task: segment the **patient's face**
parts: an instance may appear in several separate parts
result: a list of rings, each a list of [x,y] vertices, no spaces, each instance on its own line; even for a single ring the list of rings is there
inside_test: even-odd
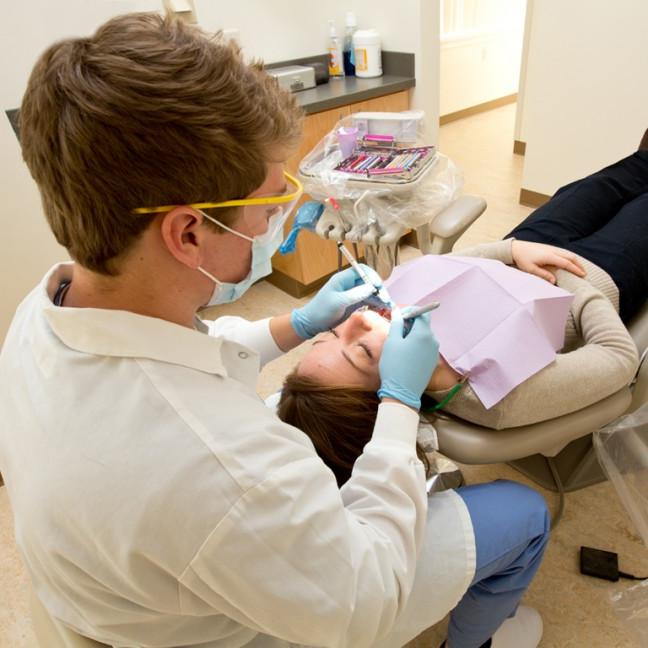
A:
[[[298,367],[299,375],[313,378],[326,385],[354,385],[377,391],[380,386],[379,362],[384,342],[389,330],[389,322],[377,313],[369,310],[353,313],[346,321],[331,331],[320,334],[312,344],[311,348]]]

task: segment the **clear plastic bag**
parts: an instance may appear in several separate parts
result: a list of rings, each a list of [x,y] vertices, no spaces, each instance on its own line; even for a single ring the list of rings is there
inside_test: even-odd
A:
[[[602,429],[594,434],[594,446],[601,464],[644,542],[648,547],[648,403]],[[648,579],[611,595],[611,602],[616,614],[622,619],[626,627],[638,637],[641,646],[648,646]]]
[[[623,622],[625,627],[633,633],[639,641],[638,646],[648,646],[648,580],[645,580],[633,586],[616,593],[611,596],[611,602],[614,610],[617,615]]]
[[[648,547],[648,403],[595,433],[593,441],[599,461],[616,490],[623,504],[644,542]]]
[[[450,159],[422,141],[423,111],[406,111],[401,113],[356,113],[340,121],[301,162],[299,172],[305,191],[315,199],[323,202],[332,199],[340,206],[335,215],[350,240],[368,242],[364,237],[369,229],[383,235],[395,224],[402,228],[415,228],[433,221],[436,215],[457,198],[463,186],[463,174]],[[402,157],[402,163],[389,170],[380,160],[375,168],[352,172],[343,164],[355,155],[343,150],[339,134],[341,129],[345,136],[351,131],[356,131],[356,153],[383,157],[386,162],[391,155],[394,162]],[[406,155],[407,150],[411,152],[411,159]]]

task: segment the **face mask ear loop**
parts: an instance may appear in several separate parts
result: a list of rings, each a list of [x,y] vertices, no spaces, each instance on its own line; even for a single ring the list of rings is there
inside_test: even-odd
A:
[[[253,238],[236,231],[233,229],[225,225],[219,221],[211,217],[201,210],[197,210],[207,219],[221,227],[227,231],[248,241],[253,242],[254,240]]]
[[[210,273],[200,266],[199,267],[198,265],[197,270],[210,279],[216,284],[220,286],[224,284],[223,283]]]

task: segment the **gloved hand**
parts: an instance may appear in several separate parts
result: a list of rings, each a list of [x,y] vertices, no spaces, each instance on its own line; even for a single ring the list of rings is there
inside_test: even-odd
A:
[[[291,324],[299,337],[308,339],[341,323],[355,310],[364,304],[375,291],[374,287],[366,285],[351,266],[350,267],[333,275],[309,303],[298,309],[293,310],[291,317]],[[382,281],[377,273],[368,266],[360,264],[368,276],[377,286],[382,285]]]
[[[414,319],[410,332],[403,338],[404,324],[402,313],[399,309],[394,309],[388,336],[384,344],[379,364],[381,386],[377,394],[381,398],[388,397],[393,398],[415,409],[420,409],[420,399],[429,382],[438,361],[438,343],[430,327],[430,313],[426,313]]]

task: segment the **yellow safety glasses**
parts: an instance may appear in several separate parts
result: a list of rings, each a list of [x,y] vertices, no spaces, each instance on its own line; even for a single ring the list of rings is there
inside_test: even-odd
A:
[[[262,206],[273,205],[286,207],[285,211],[289,213],[292,210],[287,208],[289,203],[293,203],[292,208],[303,192],[303,187],[299,180],[284,170],[284,177],[288,185],[286,191],[280,195],[261,197],[237,199],[220,202],[211,202],[191,203],[186,205],[199,210],[203,209],[224,208],[243,206]],[[135,214],[148,214],[168,212],[180,205],[165,205],[154,207],[142,207],[131,210]]]

